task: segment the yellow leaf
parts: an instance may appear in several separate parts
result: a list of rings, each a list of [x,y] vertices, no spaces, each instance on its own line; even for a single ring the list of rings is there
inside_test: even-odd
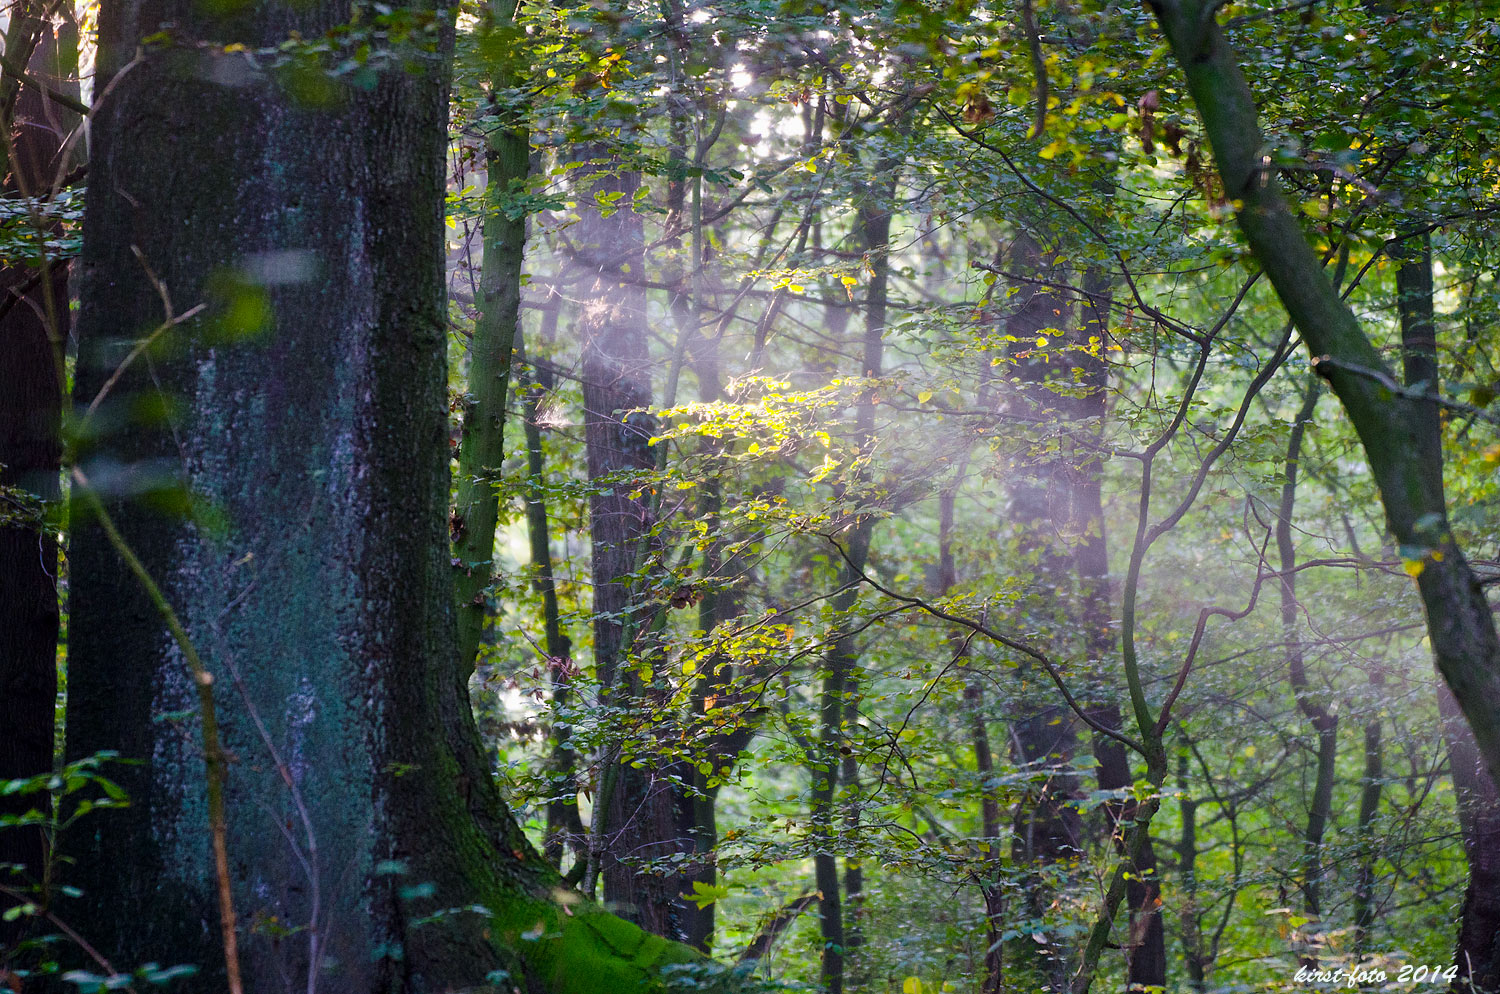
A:
[[[933,395],[931,391],[923,391],[918,393],[918,399],[920,403],[927,403]]]
[[[1044,336],[1039,336],[1036,340],[1036,346],[1039,348],[1044,348],[1048,345],[1049,339]]]
[[[1425,562],[1422,560],[1413,560],[1409,559],[1404,561],[1403,567],[1405,572],[1411,577],[1415,578],[1419,577],[1425,568]]]
[[[904,979],[902,990],[904,994],[923,994],[923,985],[919,978],[911,976]]]

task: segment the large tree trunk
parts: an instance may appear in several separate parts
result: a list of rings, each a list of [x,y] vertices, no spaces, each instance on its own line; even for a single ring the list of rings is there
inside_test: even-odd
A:
[[[55,537],[43,526],[47,510],[60,499],[59,474],[61,452],[59,434],[63,376],[63,345],[68,333],[67,262],[51,261],[43,272],[18,260],[0,270],[0,487],[15,489],[0,494],[0,730],[0,781],[36,777],[53,769],[57,638],[59,626],[58,553]],[[76,116],[50,104],[33,86],[16,94],[12,143],[15,159],[3,193],[8,197],[45,194],[53,182],[66,128],[76,122]],[[0,830],[0,863],[22,866],[20,874],[0,873],[0,885],[22,890],[44,883],[45,837],[40,825]],[[51,80],[59,76],[59,52],[69,47],[50,25],[37,25],[42,34],[31,61],[30,72]],[[0,797],[0,814],[24,815],[29,811],[46,812],[46,794],[30,793]],[[0,951],[13,947],[31,921],[25,917],[0,922]],[[21,48],[17,24],[7,42]],[[0,911],[14,902],[0,894]]]
[[[100,13],[100,87],[133,56],[95,122],[82,264],[77,400],[86,406],[140,337],[161,325],[165,295],[179,312],[206,302],[208,314],[169,333],[150,361],[132,364],[99,409],[85,468],[127,543],[158,582],[205,660],[229,764],[225,802],[229,842],[228,875],[247,990],[430,991],[489,988],[498,969],[527,991],[644,990],[658,963],[692,957],[582,903],[565,915],[555,903],[556,874],[534,853],[499,799],[455,668],[451,573],[444,526],[448,492],[442,259],[447,26],[436,20],[431,53],[410,49],[370,87],[339,89],[331,107],[310,106],[235,55],[214,56],[217,44],[276,45],[292,29],[314,38],[350,19],[347,4],[260,8],[217,24],[185,0],[146,5],[106,4]],[[204,989],[224,987],[219,884],[210,855],[199,715],[182,656],[85,494],[75,505],[69,755],[113,749],[141,762],[114,770],[133,805],[92,815],[66,841],[86,896],[59,911],[123,970],[150,960],[200,965]],[[166,509],[164,483],[191,491],[193,513]],[[138,49],[167,20],[180,44]]]

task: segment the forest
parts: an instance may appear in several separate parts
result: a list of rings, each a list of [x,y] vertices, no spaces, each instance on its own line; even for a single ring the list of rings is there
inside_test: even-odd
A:
[[[0,991],[345,994],[1264,992],[1500,992],[1500,284],[1500,8],[1489,0],[423,0],[10,0],[0,28]]]

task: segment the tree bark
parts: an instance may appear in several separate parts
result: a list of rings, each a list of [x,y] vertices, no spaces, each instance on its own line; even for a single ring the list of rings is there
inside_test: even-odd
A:
[[[678,835],[673,787],[670,778],[634,753],[639,748],[649,758],[653,733],[647,717],[660,703],[659,694],[641,674],[655,613],[648,604],[640,576],[652,566],[653,501],[641,488],[657,463],[649,441],[655,432],[646,308],[643,219],[631,206],[641,176],[612,161],[602,169],[580,170],[580,212],[574,262],[588,280],[577,331],[583,347],[582,376],[588,477],[596,488],[590,497],[595,662],[606,706],[615,710],[627,732],[617,740],[604,777],[593,835],[605,899],[625,917],[657,935],[683,938],[683,876],[676,872],[643,872],[641,865],[690,848]],[[607,149],[584,151],[583,158],[609,159]]]
[[[1459,973],[1453,989],[1489,991],[1500,989],[1500,794],[1493,779],[1486,776],[1474,735],[1461,719],[1452,694],[1439,687],[1439,701],[1469,875],[1462,908],[1456,956]],[[1400,319],[1404,383],[1425,397],[1415,401],[1424,456],[1437,465],[1432,471],[1442,477],[1442,426],[1438,404],[1424,396],[1436,397],[1440,387],[1433,292],[1432,256],[1429,236],[1423,235],[1399,240],[1391,253],[1398,264],[1396,276],[1397,306]]]
[[[563,629],[552,561],[540,408],[543,398],[554,388],[551,369],[539,361],[531,361],[532,381],[523,393],[522,414],[527,453],[527,523],[533,589],[542,601],[544,641],[552,690],[552,751],[549,763],[552,779],[551,793],[547,802],[544,850],[549,862],[560,869],[565,851],[571,849],[578,861],[569,877],[582,874],[587,858],[587,834],[578,811],[577,753],[566,717],[572,704],[575,669],[571,639]],[[545,310],[542,340],[553,339],[560,310],[555,301]],[[526,361],[518,341],[517,360]]]
[[[443,256],[448,26],[439,16],[370,87],[341,89],[333,107],[312,106],[220,45],[275,46],[293,29],[314,38],[350,20],[347,4],[259,7],[220,21],[184,0],[143,5],[105,4],[100,15],[99,87],[133,57],[95,121],[82,265],[77,401],[87,406],[141,336],[161,326],[165,296],[179,313],[204,302],[209,311],[167,335],[151,362],[130,365],[99,408],[84,466],[128,545],[156,578],[206,661],[230,765],[225,803],[231,836],[228,870],[248,991],[426,992],[491,989],[503,973],[525,991],[648,990],[660,965],[695,957],[561,892],[555,872],[534,852],[500,800],[456,668],[446,515],[448,494]],[[116,771],[133,805],[91,815],[67,841],[85,897],[58,911],[122,969],[148,961],[198,964],[205,988],[223,987],[217,883],[205,842],[204,765],[183,657],[85,501],[74,505],[69,756],[115,748],[140,763]],[[177,44],[139,47],[170,20]]]
[[[1108,410],[1108,363],[1103,359],[1109,334],[1108,316],[1113,297],[1111,285],[1101,268],[1092,267],[1084,273],[1081,329],[1083,350],[1075,360],[1082,373],[1081,394],[1064,408],[1086,435],[1085,443],[1074,446],[1073,465],[1067,468],[1070,481],[1072,530],[1078,536],[1073,555],[1078,582],[1078,619],[1084,634],[1084,647],[1091,671],[1103,677],[1110,669],[1119,652],[1113,609],[1113,597],[1109,576],[1107,534],[1103,506],[1103,461],[1088,444],[1101,442]],[[1126,899],[1130,917],[1129,937],[1137,941],[1127,951],[1127,985],[1140,989],[1165,986],[1167,962],[1158,870],[1154,846],[1148,833],[1142,844],[1142,861],[1127,883]],[[1131,757],[1124,744],[1095,730],[1091,744],[1096,763],[1096,781],[1100,790],[1122,790],[1134,784]],[[1112,801],[1103,805],[1114,849],[1123,855],[1127,824],[1135,815],[1128,804]],[[1118,704],[1108,700],[1091,709],[1093,718],[1103,727],[1123,731],[1123,718]],[[1114,184],[1101,183],[1107,192]]]
[[[1063,704],[1048,696],[1022,700],[1020,713],[1012,724],[1014,762],[1032,770],[1037,782],[1017,812],[1014,827],[1013,859],[1033,872],[1025,887],[1027,919],[1044,918],[1055,891],[1046,882],[1046,868],[1075,859],[1080,851],[1082,825],[1076,808],[1077,780],[1071,771],[1077,748],[1077,733],[1071,711]],[[1070,469],[1059,455],[1024,452],[1016,457],[1009,487],[1009,517],[1016,532],[1020,569],[1030,569],[1030,582],[1025,605],[1027,627],[1049,631],[1070,626],[1072,552],[1058,541],[1070,517]],[[1018,339],[1012,349],[1015,367],[1007,406],[1027,416],[1061,425],[1062,400],[1054,388],[1071,383],[1072,357],[1061,354],[1069,308],[1062,296],[1039,286],[1022,287],[1021,305],[1005,320],[1006,333]],[[1012,969],[1031,969],[1034,983],[1049,983],[1054,990],[1066,989],[1068,967],[1062,944],[1055,936],[1042,945],[1028,935],[1013,942]],[[1018,232],[1009,251],[1011,270],[1027,276],[1042,276],[1047,264],[1040,247],[1029,233]],[[1029,685],[1037,686],[1028,667],[1016,671]]]
[[[1364,765],[1357,824],[1358,863],[1353,898],[1353,918],[1355,929],[1355,955],[1362,955],[1367,949],[1375,917],[1374,891],[1376,862],[1378,853],[1375,837],[1375,826],[1381,802],[1383,769],[1382,721],[1378,709],[1368,720],[1364,729]],[[1381,700],[1385,675],[1378,669],[1371,672],[1370,679],[1374,699]]]
[[[816,883],[821,895],[819,905],[822,942],[822,979],[830,994],[843,994],[851,923],[845,907],[838,873],[834,801],[844,770],[845,730],[857,683],[858,652],[851,632],[839,630],[826,657],[819,699],[819,737],[814,762],[811,819],[816,847],[814,861]],[[891,206],[901,162],[888,158],[880,159],[879,181],[866,186],[856,210],[856,233],[872,274],[865,291],[861,362],[861,375],[873,379],[882,375],[884,340],[887,319]],[[866,567],[876,518],[864,515],[856,517],[849,531],[839,575],[842,590],[830,603],[840,626],[858,602],[858,581]],[[862,393],[855,412],[854,443],[865,454],[875,439],[873,390]]]

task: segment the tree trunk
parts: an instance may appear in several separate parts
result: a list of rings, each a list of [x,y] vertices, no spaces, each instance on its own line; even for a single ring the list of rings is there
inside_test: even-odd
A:
[[[823,946],[822,979],[830,994],[843,994],[850,924],[842,898],[835,844],[834,801],[844,769],[847,718],[854,699],[858,654],[852,634],[841,629],[827,655],[819,701],[819,733],[810,816],[816,847],[814,859]],[[884,339],[887,318],[891,208],[900,162],[884,157],[876,171],[881,180],[866,187],[856,213],[856,233],[872,273],[865,292],[861,374],[868,379],[882,376]],[[876,518],[859,515],[848,534],[839,576],[842,590],[830,603],[840,626],[858,602],[858,584],[866,566]],[[858,400],[853,441],[863,454],[874,441],[874,391],[865,391]]]
[[[1375,866],[1378,855],[1375,837],[1375,825],[1381,801],[1383,769],[1382,720],[1377,708],[1364,727],[1364,766],[1357,826],[1358,863],[1353,898],[1353,918],[1355,929],[1354,951],[1357,957],[1367,951],[1375,915],[1373,896],[1375,880]],[[1373,700],[1383,700],[1384,674],[1376,668],[1370,675]]]
[[[1109,333],[1108,317],[1113,289],[1102,270],[1092,266],[1084,275],[1080,344],[1087,348],[1074,359],[1082,371],[1082,393],[1064,408],[1087,436],[1083,444],[1074,444],[1073,464],[1065,469],[1070,480],[1072,531],[1078,538],[1072,555],[1078,580],[1078,620],[1084,631],[1084,647],[1091,671],[1103,677],[1110,672],[1119,650],[1113,618],[1113,597],[1109,576],[1107,535],[1102,501],[1103,463],[1088,443],[1101,442],[1108,410],[1108,365],[1103,358]],[[1155,851],[1149,834],[1143,842],[1143,860],[1127,883],[1126,899],[1130,918],[1129,935],[1136,943],[1127,949],[1127,984],[1133,988],[1163,987],[1166,983],[1165,934]],[[1095,731],[1091,741],[1096,763],[1096,781],[1100,790],[1122,790],[1134,784],[1131,758],[1123,743]],[[1123,856],[1126,837],[1125,825],[1134,815],[1127,804],[1113,800],[1104,806],[1113,848]],[[1117,703],[1105,702],[1091,709],[1093,719],[1106,728],[1123,731],[1123,717]],[[1108,191],[1112,183],[1100,183]]]
[[[1050,686],[1040,699],[1028,694],[1012,727],[1014,762],[1032,770],[1035,782],[1026,801],[1017,808],[1013,854],[1016,863],[1033,871],[1025,886],[1027,919],[1043,919],[1055,893],[1046,881],[1046,868],[1075,859],[1080,849],[1081,824],[1076,807],[1077,781],[1071,771],[1077,748],[1077,732],[1069,708],[1049,695]],[[1046,631],[1069,628],[1067,614],[1073,565],[1070,551],[1056,537],[1064,531],[1069,515],[1069,466],[1055,454],[1037,456],[1028,451],[1017,455],[1009,486],[1010,516],[1022,569],[1030,569],[1030,583],[1024,606],[1027,628]],[[1015,368],[1008,405],[1017,412],[1061,425],[1061,399],[1052,387],[1071,380],[1072,354],[1060,354],[1068,305],[1058,294],[1038,286],[1022,287],[1019,308],[1006,319],[1005,330],[1017,340],[1013,347]],[[1029,934],[1013,943],[1012,964],[1035,971],[1033,981],[1062,991],[1067,986],[1067,962],[1061,941],[1054,936],[1039,944]],[[1041,248],[1028,233],[1019,232],[1010,249],[1010,269],[1027,276],[1042,276],[1046,263]],[[1016,671],[1029,685],[1038,686],[1028,665]]]
[[[637,665],[654,619],[638,576],[650,567],[653,506],[641,478],[655,470],[655,455],[649,443],[655,431],[646,312],[643,219],[630,207],[641,176],[614,165],[582,176],[575,263],[587,280],[578,333],[583,347],[582,374],[588,478],[599,488],[590,496],[595,662],[606,705],[618,710],[627,732],[616,741],[617,757],[609,757],[592,841],[606,900],[624,916],[657,935],[682,938],[684,877],[676,872],[644,872],[641,864],[683,851],[687,844],[678,837],[673,787],[669,776],[636,758],[635,750],[652,751],[649,714],[660,702]],[[604,149],[583,152],[584,159],[608,157]],[[599,208],[599,200],[615,204],[613,214]]]
[[[1439,687],[1439,701],[1469,874],[1461,916],[1456,958],[1459,971],[1454,990],[1500,990],[1500,794],[1493,779],[1486,776],[1474,735],[1461,719],[1452,694]],[[1437,357],[1431,248],[1427,234],[1400,240],[1390,254],[1398,263],[1396,282],[1402,346],[1404,383],[1411,389],[1435,397],[1441,385]],[[1436,465],[1433,470],[1441,479],[1442,431],[1439,408],[1433,400],[1414,401],[1424,456]]]
[[[43,271],[25,264],[0,268],[0,458],[0,525],[0,730],[0,781],[45,775],[53,768],[59,602],[57,543],[45,520],[59,500],[60,442],[64,343],[68,335],[67,261],[49,261]],[[49,104],[33,86],[16,94],[11,130],[15,161],[4,191],[7,197],[44,194],[52,184],[66,129],[77,117]],[[35,825],[0,830],[0,863],[21,866],[20,874],[0,873],[0,885],[25,890],[45,883],[46,842],[43,828]],[[48,25],[36,25],[41,35],[28,70],[50,80],[62,75],[58,62],[67,42]],[[28,811],[47,812],[46,794],[30,793],[0,797],[0,814],[24,816]],[[0,922],[0,950],[13,948],[31,922],[28,917]],[[21,49],[19,18],[6,44]],[[12,900],[0,894],[0,911],[11,906]]]
[[[1296,553],[1292,530],[1298,475],[1304,438],[1321,392],[1321,385],[1315,377],[1309,377],[1300,409],[1296,415],[1288,443],[1285,476],[1276,524],[1280,572],[1280,617],[1285,641],[1289,681],[1297,706],[1317,736],[1315,782],[1304,831],[1302,865],[1299,884],[1308,916],[1321,920],[1321,854],[1324,832],[1331,816],[1337,746],[1338,717],[1312,691],[1306,674],[1304,654],[1299,638],[1299,606],[1296,595]],[[1315,965],[1316,959],[1310,953],[1302,956],[1304,965]]]
[[[1500,842],[1500,796],[1492,779],[1486,775],[1478,749],[1451,696],[1444,688],[1439,688],[1439,703],[1445,731],[1460,826],[1470,874],[1463,899],[1455,959],[1459,971],[1452,990],[1487,992],[1500,991]]]
[[[459,448],[456,504],[450,524],[454,560],[459,672],[465,678],[473,672],[489,612],[485,592],[492,580],[495,530],[498,518],[498,498],[495,487],[504,459],[504,432],[509,381],[521,299],[521,282],[527,224],[525,214],[515,210],[513,199],[523,191],[529,171],[529,138],[520,107],[494,107],[486,136],[486,183],[483,220],[479,313],[469,350],[468,389],[463,408],[463,433]],[[498,0],[493,4],[496,27],[514,27],[516,4]],[[516,85],[513,79],[499,78],[492,81],[492,93]]]
[[[541,402],[554,386],[550,368],[535,359],[530,364],[534,378],[523,394],[522,415],[527,452],[527,523],[533,589],[542,600],[544,641],[552,690],[552,752],[549,763],[552,780],[546,811],[544,851],[550,863],[560,869],[565,851],[572,849],[577,861],[569,877],[579,879],[587,861],[587,836],[578,809],[577,756],[567,715],[572,703],[575,670],[571,639],[563,629],[551,553],[550,524],[545,485],[545,467],[540,412]],[[542,339],[550,341],[554,336],[560,309],[555,301],[545,310]],[[517,360],[526,362],[518,340]]]
[[[502,970],[527,991],[646,990],[658,965],[694,957],[584,903],[558,907],[556,874],[535,854],[499,799],[455,666],[452,574],[444,525],[448,497],[443,236],[447,24],[435,18],[432,53],[411,48],[370,87],[340,89],[331,109],[304,103],[218,45],[275,46],[293,29],[314,38],[350,19],[347,5],[261,8],[215,23],[197,6],[175,0],[148,8],[106,3],[100,19],[99,87],[133,57],[95,121],[82,267],[77,400],[88,405],[140,336],[161,326],[165,295],[179,313],[205,302],[205,315],[167,334],[152,362],[130,365],[99,410],[84,467],[128,546],[157,580],[206,662],[229,765],[225,802],[230,836],[227,881],[217,878],[208,852],[205,777],[194,694],[179,651],[86,498],[74,503],[69,755],[116,749],[141,763],[115,770],[133,805],[90,815],[67,841],[85,897],[58,910],[122,970],[149,961],[199,964],[204,988],[224,988],[218,885],[227,883],[237,915],[246,990],[431,991],[491,989]],[[169,19],[178,45],[139,47]]]

